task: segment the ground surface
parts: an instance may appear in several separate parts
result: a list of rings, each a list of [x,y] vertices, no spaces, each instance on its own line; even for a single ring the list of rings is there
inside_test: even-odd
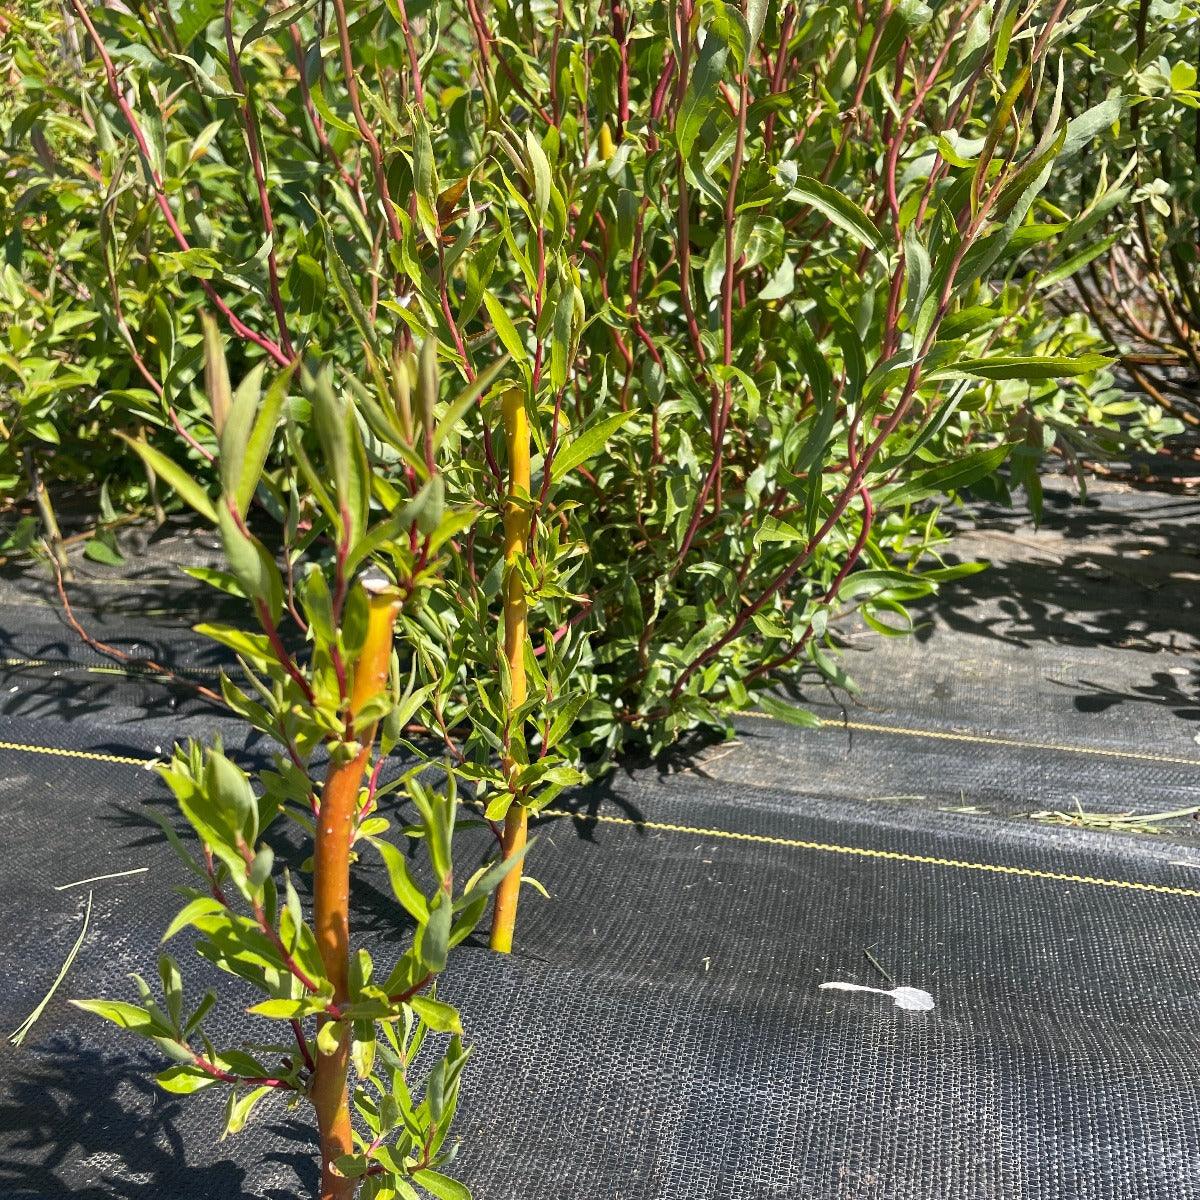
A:
[[[852,706],[805,687],[805,702],[829,722],[814,732],[747,717],[735,742],[689,748],[669,762],[620,774],[545,829],[535,869],[553,898],[524,901],[520,954],[507,961],[466,948],[446,982],[478,1046],[460,1111],[461,1173],[480,1200],[780,1198],[899,1200],[957,1197],[1200,1200],[1200,954],[1200,840],[1191,817],[1149,822],[1133,833],[1031,820],[1038,811],[1155,815],[1200,805],[1200,681],[1197,676],[1200,501],[1107,486],[1079,508],[1065,487],[1050,492],[1042,529],[1013,514],[979,509],[959,516],[958,555],[991,559],[993,567],[926,604],[917,638],[884,641],[851,630],[846,660],[864,695]],[[153,1058],[61,1002],[66,995],[124,995],[130,970],[152,973],[157,941],[173,910],[179,874],[146,809],[168,810],[160,783],[139,764],[183,735],[222,732],[240,754],[260,749],[161,685],[88,669],[104,664],[65,628],[47,583],[0,581],[0,806],[5,822],[0,914],[8,945],[0,1022],[13,1029],[43,995],[79,932],[86,887],[54,889],[87,877],[145,866],[144,874],[95,883],[89,931],[68,980],[23,1047],[0,1051],[0,1197],[286,1198],[312,1191],[310,1135],[282,1106],[266,1106],[246,1134],[218,1145],[219,1102],[157,1095],[147,1081]],[[214,662],[186,631],[208,605],[176,587],[169,561],[202,561],[209,549],[182,532],[157,542],[135,570],[73,585],[79,611],[96,634],[204,676]],[[380,959],[404,936],[370,872],[356,883],[357,925]],[[828,980],[891,987],[878,969],[935,997],[932,1013],[905,1013],[880,996],[818,990]],[[139,614],[145,588],[161,601]]]

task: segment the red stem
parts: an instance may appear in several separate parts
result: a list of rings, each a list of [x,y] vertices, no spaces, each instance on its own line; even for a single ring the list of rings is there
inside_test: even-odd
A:
[[[271,244],[267,256],[269,292],[282,347],[290,359],[295,355],[288,328],[286,315],[280,291],[278,261],[275,245],[275,227],[262,160],[262,148],[258,120],[249,91],[244,79],[233,33],[233,0],[225,0],[224,25],[231,83],[235,91],[241,93],[242,99],[239,110],[257,190],[264,231]]]
[[[139,149],[146,170],[155,192],[155,199],[177,244],[185,251],[191,250],[191,245],[178,223],[166,195],[161,177],[154,167],[148,142],[132,109],[121,90],[115,66],[97,30],[81,0],[70,0],[73,9],[86,28],[102,61],[109,90],[122,113]],[[228,323],[235,335],[260,347],[280,366],[289,366],[293,358],[274,341],[252,329],[240,320],[207,279],[199,278],[198,282],[208,299]]]

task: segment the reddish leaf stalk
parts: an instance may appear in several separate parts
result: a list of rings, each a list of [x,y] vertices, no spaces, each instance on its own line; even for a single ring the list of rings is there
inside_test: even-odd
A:
[[[275,315],[281,346],[290,359],[295,355],[289,332],[285,309],[280,291],[278,261],[275,245],[275,224],[267,189],[262,157],[262,145],[257,114],[243,74],[233,31],[233,0],[225,0],[224,27],[231,82],[235,90],[242,95],[239,111],[256,186],[264,233],[271,243],[267,256],[268,279],[270,302]]]
[[[97,30],[81,0],[70,0],[71,5],[87,30],[101,59],[110,93],[118,106],[136,142],[147,174],[155,193],[155,200],[176,242],[182,250],[187,251],[192,248],[176,218],[166,195],[161,177],[154,167],[149,145],[133,110],[122,92],[114,64]],[[260,347],[280,366],[290,366],[291,356],[272,340],[252,329],[240,320],[208,280],[200,278],[198,282],[209,300],[224,318],[235,335]]]
[[[345,0],[333,0],[341,60],[348,97],[356,125],[362,138],[366,142],[373,169],[376,187],[391,238],[396,243],[402,242],[403,235],[391,196],[379,142],[363,111],[357,76],[355,72]]]
[[[735,229],[737,194],[744,157],[748,110],[748,80],[743,72],[740,82],[736,140],[730,180],[725,200],[725,268],[722,283],[722,362],[727,369],[733,363],[733,299],[737,270],[735,255]],[[724,439],[733,403],[732,380],[726,372],[720,407],[712,424],[712,463],[697,496],[689,523],[676,557],[672,573],[676,572],[689,552],[710,494],[721,476]]]
[[[618,143],[623,139],[625,128],[628,123],[630,110],[630,70],[627,20],[622,0],[612,0],[611,9],[613,36],[618,48],[620,63],[618,71],[618,108],[616,122],[616,135]]]

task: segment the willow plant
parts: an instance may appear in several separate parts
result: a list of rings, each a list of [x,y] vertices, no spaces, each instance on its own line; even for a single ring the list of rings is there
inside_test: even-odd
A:
[[[1055,197],[1086,199],[1085,211],[1059,267],[1045,277],[1044,287],[1069,276],[1075,286],[1069,302],[1081,302],[1096,326],[1118,351],[1126,375],[1157,409],[1173,418],[1173,429],[1200,425],[1195,380],[1200,374],[1200,261],[1196,248],[1200,186],[1200,92],[1197,88],[1196,14],[1188,4],[1151,5],[1150,0],[1127,0],[1094,8],[1087,25],[1088,58],[1082,62],[1069,103],[1104,102],[1115,116],[1094,156],[1056,182]]]
[[[177,961],[164,955],[159,964],[161,999],[139,978],[140,1005],[94,999],[78,1005],[154,1041],[173,1062],[157,1078],[169,1092],[188,1093],[219,1086],[228,1089],[227,1132],[239,1131],[258,1102],[275,1091],[312,1106],[321,1152],[321,1200],[402,1195],[465,1196],[465,1189],[439,1170],[454,1157],[449,1134],[466,1057],[458,1012],[435,994],[450,949],[474,931],[494,889],[519,872],[523,845],[457,886],[452,854],[458,799],[453,765],[440,767],[441,785],[429,778],[430,758],[405,740],[405,729],[431,686],[419,683],[421,656],[408,645],[443,579],[446,556],[473,513],[444,509],[438,450],[464,404],[451,402],[442,425],[435,423],[437,373],[398,359],[400,408],[390,414],[394,440],[411,458],[410,499],[373,524],[370,518],[373,479],[354,401],[334,391],[327,372],[289,366],[263,392],[261,367],[232,391],[218,333],[209,324],[207,375],[218,445],[222,493],[212,498],[145,442],[135,450],[219,530],[229,570],[203,572],[208,581],[245,599],[257,626],[202,625],[201,631],[238,655],[248,685],[221,678],[226,705],[282,747],[272,766],[250,775],[217,746],[181,746],[161,770],[199,844],[197,854],[163,826],[196,881],[165,939],[193,928],[199,954],[262,994],[247,1011],[282,1028],[283,1040],[255,1037],[253,1052],[210,1031],[215,993],[188,1006]],[[380,855],[399,906],[413,925],[411,944],[395,962],[380,968],[352,937],[351,865],[362,854]],[[288,561],[287,579],[250,526],[250,505],[255,497],[315,525],[305,555]],[[283,818],[311,844],[311,888],[278,867],[269,834]],[[429,861],[422,877],[387,834],[396,795],[412,805],[414,832]],[[298,465],[282,490],[261,474],[282,421]],[[316,435],[311,458],[296,422],[311,416]],[[400,748],[409,755],[387,779],[387,764]],[[307,399],[289,396],[295,383]]]
[[[1131,126],[1131,110],[1099,89],[1082,99],[1074,83],[1094,68],[1082,46],[1096,8],[1033,0],[802,4],[697,0],[477,5],[473,0],[336,0],[266,11],[245,0],[176,12],[159,1],[133,12],[71,0],[64,66],[47,49],[23,55],[31,95],[16,106],[9,212],[27,212],[41,190],[70,200],[48,228],[27,220],[26,260],[91,297],[74,326],[27,294],[8,320],[53,371],[64,446],[88,426],[74,415],[109,404],[118,424],[209,479],[215,433],[194,396],[199,347],[186,322],[198,306],[217,312],[241,368],[319,350],[335,371],[376,394],[393,352],[431,336],[443,367],[468,385],[502,347],[524,389],[532,443],[527,562],[532,708],[518,722],[475,681],[497,678],[502,653],[490,629],[499,600],[506,480],[499,398],[485,395],[447,493],[483,506],[476,536],[467,538],[442,632],[457,675],[436,692],[441,713],[499,813],[514,781],[500,766],[507,729],[535,739],[520,794],[533,812],[582,760],[602,764],[631,741],[660,749],[695,724],[718,725],[800,664],[840,686],[834,619],[854,607],[884,635],[906,630],[905,604],[944,583],[943,538],[920,505],[970,486],[996,496],[1022,482],[1036,502],[1042,460],[1114,453],[1170,432],[1153,406],[1120,397],[1088,319],[1049,303],[1098,221],[1091,199],[1066,187],[1096,136]],[[63,373],[67,358],[101,364],[118,382],[98,395],[95,376]],[[49,385],[17,358],[5,364],[30,402]],[[546,758],[541,737],[581,695],[581,706]],[[59,224],[77,220],[53,273],[44,262]],[[26,143],[44,113],[51,167]]]

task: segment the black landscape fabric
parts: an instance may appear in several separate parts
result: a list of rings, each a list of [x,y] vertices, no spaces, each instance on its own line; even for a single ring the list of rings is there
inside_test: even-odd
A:
[[[476,945],[452,958],[443,993],[460,1006],[475,1050],[459,1114],[459,1173],[480,1200],[767,1198],[1183,1200],[1200,1196],[1200,861],[1193,819],[1157,823],[1156,814],[1200,804],[1200,706],[1196,694],[1196,501],[1109,490],[1090,511],[1051,502],[1043,530],[992,513],[966,514],[957,552],[994,559],[993,570],[950,589],[924,613],[918,638],[885,642],[849,631],[846,661],[863,688],[863,704],[845,704],[802,682],[803,698],[828,724],[811,731],[748,716],[731,743],[695,742],[662,763],[628,767],[544,820],[531,869],[551,894],[524,893],[516,955],[505,960]],[[247,762],[268,749],[177,689],[108,669],[65,628],[44,582],[10,578],[0,588],[6,664],[0,682],[0,794],[5,832],[0,867],[0,927],[6,932],[0,1022],[7,1034],[39,1003],[79,934],[89,891],[91,922],[70,975],[23,1045],[0,1050],[0,1196],[291,1200],[314,1189],[314,1145],[302,1111],[264,1102],[244,1134],[218,1144],[223,1105],[215,1094],[181,1099],[154,1090],[152,1052],[64,1003],[72,995],[129,996],[128,972],[153,973],[160,935],[178,906],[179,869],[149,812],[172,813],[164,787],[144,764],[180,737],[219,734]],[[200,602],[162,571],[160,614],[140,618],[129,585],[82,581],[72,590],[91,629],[206,678],[219,660],[186,631]],[[407,935],[370,864],[355,882],[356,928],[380,960]],[[1142,813],[1157,837],[1043,823],[1029,813],[1077,806],[1090,813]],[[898,984],[930,993],[932,1011],[903,1011],[884,993]],[[252,1040],[265,1030],[227,995],[228,1016]],[[199,990],[212,979],[179,945],[186,979]],[[822,990],[822,983],[857,983],[880,991]]]

